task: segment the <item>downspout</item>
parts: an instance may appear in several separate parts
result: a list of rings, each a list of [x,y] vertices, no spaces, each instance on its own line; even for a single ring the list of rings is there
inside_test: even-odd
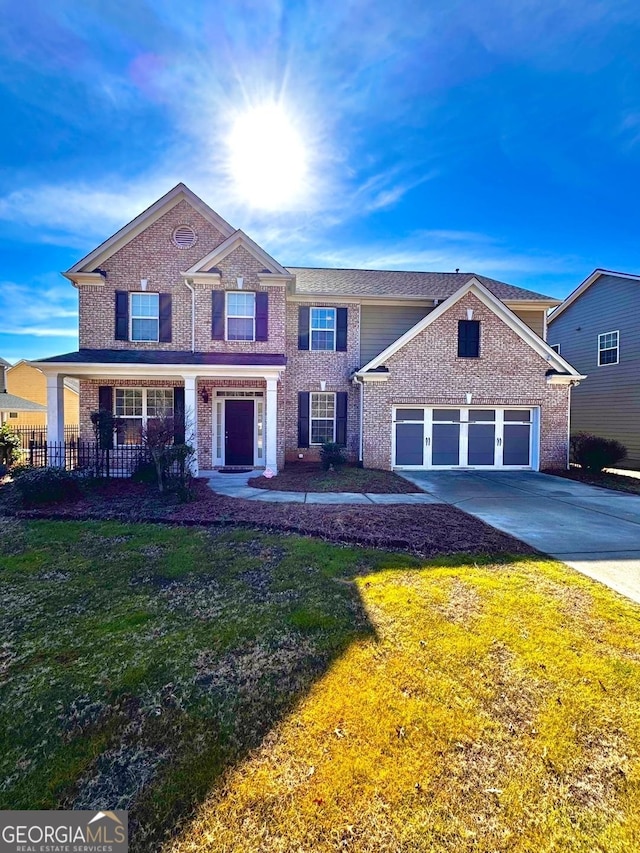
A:
[[[353,382],[360,386],[359,405],[359,443],[358,466],[363,468],[363,431],[364,397],[364,383],[357,376],[353,376]]]
[[[185,284],[191,292],[191,334],[192,342],[191,351],[195,353],[195,291],[193,286],[189,280],[185,278]]]

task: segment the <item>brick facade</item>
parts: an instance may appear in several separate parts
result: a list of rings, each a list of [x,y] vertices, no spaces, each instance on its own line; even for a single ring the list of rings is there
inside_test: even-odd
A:
[[[358,459],[361,392],[364,396],[363,462],[369,467],[390,469],[392,462],[392,405],[466,406],[466,395],[471,393],[473,406],[539,406],[541,414],[540,467],[566,466],[569,386],[548,384],[545,375],[548,363],[470,292],[388,360],[389,381],[366,384],[363,390],[351,381],[352,373],[360,367],[361,308],[359,300],[335,302],[288,297],[285,284],[264,285],[260,280],[265,265],[241,245],[215,264],[220,273],[220,283],[195,283],[195,341],[192,341],[192,295],[181,274],[222,243],[225,237],[197,210],[183,199],[100,265],[107,277],[103,286],[80,285],[80,347],[93,349],[168,350],[205,352],[285,354],[288,360],[278,385],[277,466],[287,461],[317,460],[319,447],[298,448],[298,392],[319,392],[323,381],[327,392],[347,392],[347,452],[352,461]],[[140,291],[140,279],[148,279],[147,291],[172,294],[172,338],[171,343],[115,341],[115,291]],[[243,277],[242,290],[269,293],[269,331],[267,342],[212,341],[212,290],[238,290],[237,278]],[[347,352],[306,351],[298,349],[299,306],[347,308]],[[266,389],[265,378],[220,379],[212,376],[216,369],[203,367],[197,383],[198,460],[201,471],[214,468],[212,421],[217,388]],[[171,379],[80,380],[80,421],[82,437],[92,438],[89,413],[98,407],[98,386],[176,387],[183,384],[174,371]],[[481,351],[478,359],[457,358],[457,320],[466,318],[469,307],[481,324]],[[170,238],[178,225],[191,225],[198,237],[193,248],[178,248]],[[127,366],[122,366],[122,376],[127,377]]]
[[[302,391],[321,392],[321,381],[326,381],[325,392],[347,392],[347,452],[352,461],[357,459],[358,447],[359,391],[350,381],[351,375],[359,366],[360,307],[358,303],[341,304],[319,301],[302,302],[288,302],[286,314],[286,344],[287,366],[284,378],[285,394],[285,452],[287,461],[297,461],[301,453],[304,461],[318,460],[319,456],[319,447],[298,448],[298,393]],[[299,308],[301,304],[310,307],[347,308],[347,352],[306,351],[298,349]]]
[[[473,294],[468,293],[411,341],[388,359],[389,378],[387,382],[366,383],[364,390],[364,464],[368,467],[388,469],[392,466],[392,406],[403,404],[434,406],[466,406],[466,394],[472,393],[472,406],[540,406],[541,416],[540,468],[566,467],[567,455],[569,389],[564,385],[549,385],[546,380],[547,362],[528,345]],[[457,358],[457,322],[467,318],[467,309],[473,309],[473,319],[481,322],[480,358],[473,359]]]

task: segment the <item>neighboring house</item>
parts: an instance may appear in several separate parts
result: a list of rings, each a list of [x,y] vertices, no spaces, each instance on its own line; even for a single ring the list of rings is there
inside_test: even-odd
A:
[[[43,416],[46,412],[46,406],[20,397],[8,391],[7,386],[6,377],[11,365],[8,361],[0,358],[0,426],[6,422],[13,423],[12,417],[16,415],[37,416]]]
[[[584,431],[620,441],[626,446],[629,455],[624,464],[629,467],[640,467],[640,276],[597,269],[583,281],[549,317],[549,343],[559,349],[559,354],[589,376],[572,397],[571,427],[573,432]]]
[[[197,467],[202,474],[222,466],[281,468],[285,461],[317,459],[322,442],[334,440],[345,446],[351,459],[376,468],[534,468],[566,465],[570,388],[581,376],[545,343],[546,312],[559,301],[474,274],[285,268],[241,231],[233,228],[181,183],[64,274],[78,290],[80,350],[34,362],[48,377],[48,436],[53,442],[62,436],[64,377],[80,380],[80,430],[91,439],[90,413],[101,406],[123,419],[116,441],[136,445],[146,422],[165,413],[175,415],[177,441],[183,439],[185,414],[187,438],[197,447]]]
[[[13,365],[8,364],[5,374],[6,390],[12,394],[39,405],[38,409],[31,409],[27,411],[13,410],[8,411],[6,419],[9,424],[15,428],[26,427],[45,428],[47,423],[46,402],[47,395],[45,375],[40,370],[24,360],[22,360]],[[64,381],[64,397],[65,425],[78,427],[79,423],[79,381],[68,376]]]

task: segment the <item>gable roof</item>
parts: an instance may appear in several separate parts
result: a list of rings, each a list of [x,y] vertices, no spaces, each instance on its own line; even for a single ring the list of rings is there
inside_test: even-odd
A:
[[[25,359],[21,359],[12,365],[0,358],[0,363],[5,363],[7,367],[5,375],[7,375],[13,370],[22,365],[26,365],[28,368],[37,370],[41,372],[34,364]],[[64,377],[64,387],[76,394],[79,394],[79,381],[72,377]]]
[[[473,277],[382,352],[357,371],[358,375],[377,370],[392,356],[441,316],[465,295],[470,292],[498,316],[551,366],[558,373],[578,379],[583,377],[567,362],[521,320],[477,278]]]
[[[384,270],[338,269],[288,267],[289,272],[296,276],[295,293],[303,295],[325,295],[415,298],[428,299],[446,299],[471,280],[480,281],[488,291],[501,300],[541,302],[545,305],[559,305],[561,300],[483,276],[470,273],[429,272]]]
[[[548,323],[552,323],[567,308],[574,302],[593,284],[603,275],[609,275],[625,279],[632,279],[640,281],[640,275],[619,272],[597,268],[573,291],[569,295],[548,317]]]
[[[257,260],[265,265],[265,272],[291,279],[291,274],[239,228],[229,236],[225,241],[210,252],[203,258],[186,271],[185,275],[195,274],[203,272],[210,272],[212,268],[234,250],[241,246],[247,250]]]
[[[231,225],[222,218],[183,183],[179,183],[172,189],[86,256],[71,267],[64,275],[71,280],[75,279],[73,274],[90,272],[96,269],[99,265],[174,207],[182,200],[186,201],[222,233],[225,238],[233,234],[234,230]]]

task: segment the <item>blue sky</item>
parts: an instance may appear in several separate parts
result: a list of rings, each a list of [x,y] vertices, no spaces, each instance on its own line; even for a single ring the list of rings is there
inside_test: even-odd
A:
[[[445,0],[441,2],[277,2],[273,0],[235,0],[223,3],[119,0],[26,0],[12,5],[0,31],[0,283],[0,354],[12,361],[76,349],[76,291],[59,274],[182,179],[235,227],[241,227],[284,264],[474,271],[562,298],[597,266],[639,273],[637,188],[640,174],[640,9],[637,2],[586,0]],[[230,173],[228,139],[237,116],[268,101],[280,104],[303,143],[307,161],[304,194],[267,210],[240,197]]]

